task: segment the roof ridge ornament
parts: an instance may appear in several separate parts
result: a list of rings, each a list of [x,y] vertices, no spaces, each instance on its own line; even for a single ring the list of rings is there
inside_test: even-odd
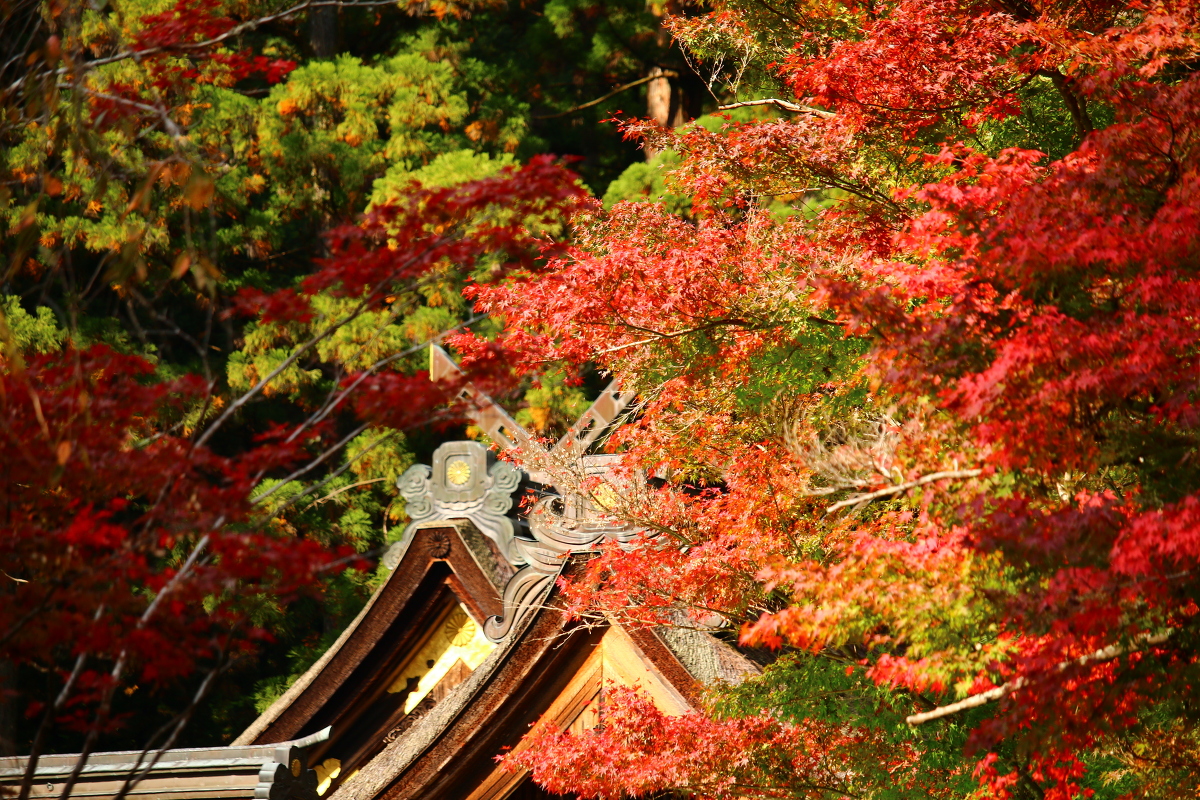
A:
[[[464,441],[444,443],[435,450],[432,465],[413,465],[397,481],[412,522],[383,560],[394,565],[417,524],[436,520],[467,519],[494,542],[503,556],[517,571],[503,589],[504,614],[488,618],[483,630],[491,641],[499,641],[521,620],[536,609],[548,586],[560,572],[567,554],[591,550],[606,540],[629,545],[640,533],[632,527],[603,519],[603,508],[554,477],[553,464],[578,463],[588,477],[607,475],[619,460],[619,455],[585,455],[592,444],[618,421],[637,393],[622,390],[614,379],[557,442],[545,449],[500,405],[468,381],[456,398],[468,404],[467,416],[502,449],[525,455],[525,469],[498,458],[480,442]],[[557,494],[541,498],[528,513],[508,516],[514,505],[514,496],[523,480],[553,488]],[[430,346],[430,379],[436,381],[465,375],[445,350],[435,344]]]
[[[515,539],[516,547],[526,563],[506,584],[502,599],[504,610],[502,615],[491,616],[484,625],[484,633],[492,642],[499,642],[515,627],[538,608],[547,590],[561,572],[568,556],[572,553],[592,551],[601,543],[612,542],[632,547],[644,531],[629,525],[616,524],[604,520],[563,513],[561,497],[545,497],[538,501],[528,516],[529,529],[533,539]]]
[[[479,442],[458,441],[441,444],[435,451],[432,465],[417,464],[405,471],[397,481],[401,496],[405,499],[407,512],[412,521],[401,540],[408,540],[417,524],[442,519],[468,519],[484,534],[495,542],[501,554],[514,566],[524,563],[513,545],[515,535],[514,520],[507,516],[514,504],[514,495],[523,477],[520,469],[506,461],[496,460],[489,450]]]

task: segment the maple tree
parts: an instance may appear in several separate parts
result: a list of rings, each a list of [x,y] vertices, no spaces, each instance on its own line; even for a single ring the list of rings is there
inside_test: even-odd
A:
[[[83,753],[120,721],[112,712],[115,691],[205,675],[191,704],[145,746],[161,750],[172,746],[214,678],[267,633],[255,622],[256,606],[284,601],[328,570],[359,560],[345,544],[331,552],[313,537],[295,538],[280,529],[280,505],[265,502],[283,483],[262,481],[269,474],[303,475],[337,451],[332,414],[344,402],[362,422],[341,444],[373,425],[388,431],[426,424],[456,388],[388,368],[403,352],[348,371],[334,392],[298,423],[276,423],[257,436],[256,446],[222,457],[209,443],[232,414],[271,384],[267,374],[191,435],[181,432],[189,414],[205,419],[203,406],[214,405],[212,386],[198,377],[158,380],[149,361],[99,344],[78,350],[70,340],[41,354],[11,348],[0,365],[0,408],[4,410],[3,440],[5,531],[0,553],[6,579],[0,652],[8,662],[56,675],[51,702],[34,701],[26,713],[41,716],[22,796],[26,795],[47,731],[55,724],[84,731]],[[465,265],[484,257],[495,269],[533,257],[528,226],[551,224],[580,191],[571,175],[546,157],[516,172],[447,189],[411,190],[404,203],[379,207],[361,224],[341,227],[330,234],[331,257],[295,291],[241,293],[238,304],[261,310],[263,324],[285,324],[315,317],[314,300],[324,292],[353,299],[356,305],[342,316],[325,315],[320,332],[292,350],[274,372],[279,373],[388,294],[408,289],[447,261]],[[287,500],[290,504],[327,484],[335,474]],[[370,444],[354,451],[349,465],[371,452]]]
[[[630,472],[601,505],[648,530],[641,549],[609,548],[563,590],[569,611],[646,624],[678,624],[677,614],[775,654],[761,677],[717,692],[706,715],[676,724],[626,693],[605,704],[612,723],[578,736],[546,731],[511,760],[553,789],[607,797],[675,789],[702,796],[922,796],[966,793],[972,783],[992,797],[1193,796],[1198,784],[1196,696],[1196,318],[1197,188],[1196,6],[1189,2],[1019,3],[901,2],[884,4],[728,2],[667,24],[729,89],[728,117],[669,131],[633,121],[626,130],[678,158],[667,184],[694,203],[683,217],[662,203],[620,204],[581,215],[572,253],[518,280],[471,289],[479,308],[506,319],[501,345],[531,363],[548,357],[607,370],[643,398],[638,418],[610,440]],[[803,761],[803,738],[832,720],[835,743],[820,745],[836,764]],[[482,345],[466,333],[456,341],[468,358]],[[593,765],[578,777],[563,771],[563,762]],[[662,487],[645,484],[644,474],[669,476]]]

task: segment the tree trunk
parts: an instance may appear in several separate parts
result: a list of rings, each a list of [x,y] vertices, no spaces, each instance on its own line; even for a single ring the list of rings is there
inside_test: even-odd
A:
[[[314,53],[317,58],[331,58],[337,53],[338,45],[338,15],[339,9],[335,6],[326,6],[311,9],[309,16],[309,41]]]
[[[678,73],[655,66],[650,68],[648,75],[654,78],[647,83],[647,116],[654,120],[659,126],[669,128],[677,127],[688,120],[685,97],[678,80]],[[658,151],[648,146],[645,148],[647,160],[651,159]]]
[[[11,661],[0,659],[0,757],[18,755],[17,748],[18,696],[16,692],[17,669]]]

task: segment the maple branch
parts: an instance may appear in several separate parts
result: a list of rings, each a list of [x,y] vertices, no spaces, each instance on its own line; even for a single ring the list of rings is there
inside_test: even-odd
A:
[[[257,505],[261,503],[291,481],[301,476],[322,463],[325,459],[338,452],[347,444],[369,427],[369,423],[362,423],[333,446],[328,448],[304,466],[296,470],[268,490],[250,499],[251,503]]]
[[[130,99],[94,90],[81,85],[66,84],[59,88],[75,88],[91,96],[121,104],[153,114],[158,118],[167,134],[178,143],[186,143],[186,134],[170,116],[166,109],[160,107],[138,102]],[[156,173],[152,173],[153,178]]]
[[[1053,84],[1062,97],[1072,118],[1076,131],[1077,138],[1081,140],[1094,129],[1093,124],[1086,110],[1085,100],[1072,89],[1069,79],[1057,69],[1039,70],[1037,74],[1050,78]]]
[[[478,314],[453,327],[447,329],[419,344],[380,359],[364,370],[347,386],[339,393],[331,399],[327,399],[326,403],[296,428],[286,441],[290,444],[301,432],[318,423],[330,413],[359,385],[377,370],[395,361],[420,351],[432,344],[441,342],[449,333],[468,326],[484,318],[486,315]]]
[[[352,458],[348,459],[346,463],[319,482],[290,498],[271,513],[277,516],[303,498],[318,491],[349,469],[359,460],[365,456],[378,445],[394,437],[394,433],[387,433],[378,437],[371,442],[360,452]]]
[[[193,444],[193,449],[202,447],[232,415],[266,387],[275,378],[320,342],[340,329],[363,313],[381,292],[381,288],[376,288],[359,302],[356,307],[341,319],[331,324],[299,346],[271,372],[259,380],[256,384],[230,404]],[[418,259],[418,255],[414,255],[390,274],[388,280],[400,273]],[[444,237],[425,247],[424,252],[428,252],[446,241]]]
[[[351,489],[388,480],[385,478],[375,478],[373,479],[357,482],[340,488],[318,500],[314,501],[313,507],[327,501]]]
[[[834,504],[826,509],[826,514],[831,514],[840,509],[869,502],[876,499],[893,495],[921,486],[944,479],[976,477],[983,473],[981,469],[970,469],[968,470],[955,470],[932,473],[921,478],[881,489],[873,492],[855,495],[847,499]]]
[[[665,341],[723,326],[750,328],[754,326],[752,323],[736,319],[723,319],[713,321],[691,328],[669,333],[657,333],[651,337],[597,351],[598,356],[657,341]],[[631,327],[646,331],[651,330],[629,323],[625,323]]]
[[[334,410],[356,387],[382,367],[395,361],[416,353],[434,343],[440,342],[446,335],[482,319],[485,315],[479,314],[419,344],[378,360],[361,373],[339,393],[335,395],[331,391],[324,404],[307,419],[296,427],[286,440],[289,444],[305,430],[318,423]],[[355,435],[362,432],[368,425],[364,424],[348,437],[337,444],[328,449],[307,466],[282,481],[270,490],[250,501],[257,504],[293,478],[307,471],[337,451]],[[266,474],[265,468],[254,477],[256,482]],[[334,496],[339,492],[335,492],[328,497]]]
[[[5,644],[22,629],[30,620],[36,616],[47,607],[51,598],[58,587],[53,584],[47,591],[40,602],[34,606],[23,616],[12,625],[0,638],[0,648]]]
[[[126,780],[120,791],[114,796],[113,800],[124,800],[137,784],[145,778],[165,753],[173,747],[182,731],[190,721],[200,704],[208,695],[215,678],[227,671],[230,661],[215,667],[209,671],[194,694],[188,706],[173,723],[167,723],[174,728],[166,740],[156,751],[148,763],[141,765],[149,749],[141,753],[132,773]],[[155,738],[164,731],[165,727],[155,734]]]
[[[949,716],[964,710],[977,707],[1001,698],[1025,686],[1029,681],[1022,677],[1008,682],[989,690],[957,702],[906,717],[906,722],[911,725],[915,725]],[[1118,644],[1113,644],[1089,654],[1056,665],[1055,670],[1060,672],[1074,666],[1083,666],[1091,662],[1111,660],[1127,653],[1134,648]],[[1134,637],[1133,643],[1153,646],[1164,643],[1170,636],[1172,631],[1161,634],[1144,634]]]
[[[53,704],[47,708],[36,732],[30,750],[29,761],[19,791],[18,800],[26,800],[30,794],[45,737],[52,722],[61,711],[81,674],[89,654],[86,650],[78,654],[72,671],[61,688]],[[102,603],[93,615],[93,623],[97,622],[103,614],[105,607]]]
[[[107,719],[112,707],[112,698],[128,663],[129,650],[127,646],[120,651],[110,675],[110,682],[102,697],[100,707],[94,719],[94,723],[84,741],[78,761],[65,783],[60,797],[65,800],[71,796],[71,790],[78,781],[98,738],[101,725]],[[166,596],[170,594],[188,575],[199,561],[210,540],[210,534],[205,534],[199,540],[180,569],[157,594],[140,617],[136,625],[136,630],[141,630],[154,614]],[[213,527],[220,528],[221,521]]]
[[[737,102],[719,106],[718,110],[722,111],[745,107],[772,105],[793,113],[801,113],[814,115],[824,119],[830,119],[837,117],[835,113],[819,109],[809,106],[796,104],[788,101],[776,98],[763,99]]]
[[[670,70],[665,70],[657,74],[644,77],[623,85],[596,99],[559,113],[548,115],[534,115],[532,119],[544,120],[560,118],[597,105],[627,90],[660,78],[678,77],[678,73]]]

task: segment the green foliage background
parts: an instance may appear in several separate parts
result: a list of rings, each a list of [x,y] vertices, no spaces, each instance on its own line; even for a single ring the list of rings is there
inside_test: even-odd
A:
[[[185,80],[173,89],[171,113],[183,132],[118,117],[98,119],[69,87],[58,87],[0,124],[0,213],[5,269],[0,285],[3,343],[9,350],[30,353],[99,342],[149,358],[163,377],[196,372],[213,381],[219,402],[209,416],[276,367],[292,347],[352,304],[328,295],[315,298],[313,322],[289,326],[245,322],[221,313],[233,293],[245,287],[268,290],[295,285],[328,253],[321,232],[405,194],[412,181],[438,187],[488,175],[544,152],[567,156],[595,195],[642,194],[631,182],[645,156],[605,120],[621,110],[644,114],[644,85],[582,110],[573,109],[643,76],[651,66],[682,67],[681,56],[658,26],[662,10],[631,0],[538,0],[509,4],[346,7],[338,10],[336,54],[319,58],[310,41],[311,21],[303,14],[263,25],[221,45],[226,55],[244,49],[298,65],[274,86],[255,76],[234,83]],[[263,482],[278,533],[350,547],[374,557],[402,532],[407,519],[395,486],[397,476],[461,430],[367,430],[324,468],[281,486],[277,475]],[[469,276],[449,266],[433,279],[354,320],[281,375],[212,441],[219,453],[234,454],[269,423],[298,421],[335,385],[341,374],[423,342],[463,322],[470,312],[460,292]],[[231,740],[313,663],[359,609],[381,576],[351,569],[327,580],[319,595],[260,608],[257,621],[272,637],[259,656],[238,661],[176,745],[211,745]],[[138,35],[144,16],[170,11],[169,0],[119,0],[99,5],[73,5],[44,23],[95,57]],[[123,725],[101,742],[101,749],[140,748],[150,733],[186,705],[191,686],[149,692],[132,684],[117,694]],[[549,435],[561,429],[586,405],[585,390],[551,374],[510,399],[523,422]],[[117,92],[124,86],[152,92],[146,67],[129,58],[91,70],[91,92]],[[227,0],[217,12],[245,20],[283,9],[283,5]],[[77,736],[59,730],[47,752],[77,751]],[[300,501],[294,500],[349,460],[350,468]],[[203,423],[198,408],[179,422],[192,432]],[[409,372],[425,367],[423,352],[400,364]],[[36,694],[43,678],[30,673],[19,681]],[[16,739],[28,742],[32,723],[25,721]]]

